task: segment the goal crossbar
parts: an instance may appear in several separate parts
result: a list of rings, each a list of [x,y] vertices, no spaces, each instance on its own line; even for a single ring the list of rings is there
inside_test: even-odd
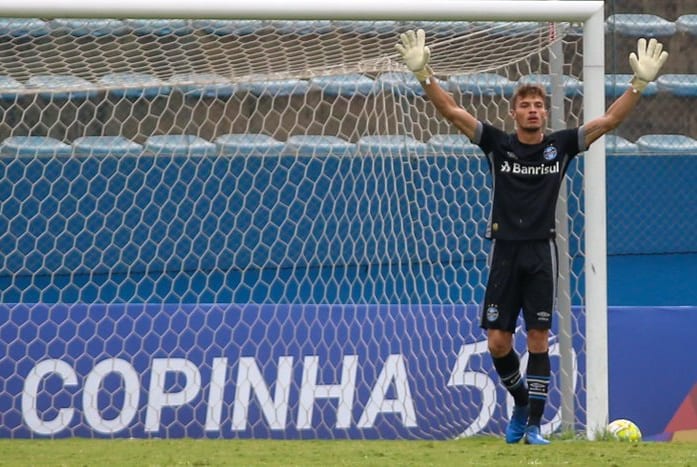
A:
[[[279,19],[334,19],[355,20],[364,19],[379,20],[383,19],[398,20],[443,20],[465,18],[469,20],[530,21],[584,21],[603,10],[603,1],[510,1],[434,0],[426,2],[419,0],[388,0],[377,2],[370,0],[356,0],[340,3],[317,0],[269,0],[250,2],[231,2],[227,0],[210,0],[206,2],[155,0],[144,2],[137,0],[113,0],[97,2],[89,0],[74,0],[59,2],[48,0],[28,0],[19,2],[5,2],[0,8],[1,16],[32,17],[72,17],[95,18],[123,17],[138,18],[158,18],[167,17],[190,18]]]

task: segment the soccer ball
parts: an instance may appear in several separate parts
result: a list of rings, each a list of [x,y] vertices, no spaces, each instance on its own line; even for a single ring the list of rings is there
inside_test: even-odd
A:
[[[632,421],[625,419],[617,419],[608,424],[607,430],[610,436],[615,439],[620,441],[635,442],[639,442],[642,438],[642,434],[638,426]]]

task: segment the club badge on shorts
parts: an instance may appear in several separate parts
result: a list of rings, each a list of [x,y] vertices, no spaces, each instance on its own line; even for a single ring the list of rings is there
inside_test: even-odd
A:
[[[497,306],[495,305],[491,305],[487,308],[486,312],[486,316],[487,320],[491,322],[496,321],[499,316],[499,312]]]

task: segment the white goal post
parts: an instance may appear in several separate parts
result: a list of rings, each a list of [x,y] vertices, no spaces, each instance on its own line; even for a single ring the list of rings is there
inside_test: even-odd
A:
[[[480,1],[468,0],[349,0],[342,2],[328,2],[324,0],[257,0],[253,1],[209,0],[204,2],[160,0],[111,0],[105,1],[83,0],[13,0],[0,3],[0,16],[7,18],[133,18],[234,19],[344,20],[455,21],[510,21],[571,22],[583,25],[583,120],[587,121],[603,114],[605,110],[604,53],[604,1],[509,0]],[[586,434],[592,440],[605,428],[608,419],[607,310],[605,147],[601,139],[585,152],[584,162],[585,244],[585,325],[586,331],[585,352],[587,377],[586,384]],[[327,385],[319,388],[331,392],[336,387]],[[394,372],[399,373],[400,368],[397,361]],[[185,393],[177,393],[184,401]],[[316,363],[306,361],[306,367]]]

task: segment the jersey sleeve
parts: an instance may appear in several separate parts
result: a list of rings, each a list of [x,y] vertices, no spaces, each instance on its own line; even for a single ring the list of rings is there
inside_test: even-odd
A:
[[[475,130],[474,140],[472,142],[480,147],[483,151],[486,154],[490,153],[494,148],[496,141],[501,141],[501,139],[507,137],[506,133],[490,124],[479,121]]]
[[[585,131],[583,126],[582,126],[578,128],[577,135],[578,152],[582,152],[587,150],[588,148],[585,143]]]
[[[554,138],[558,147],[562,150],[563,153],[567,154],[569,158],[574,158],[577,154],[586,150],[585,143],[585,133],[582,127],[561,130],[554,133]]]

